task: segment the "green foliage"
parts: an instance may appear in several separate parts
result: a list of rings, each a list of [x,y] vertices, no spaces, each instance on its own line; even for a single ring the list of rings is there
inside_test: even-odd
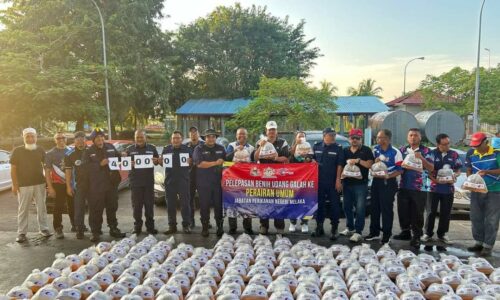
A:
[[[301,22],[295,26],[288,23],[288,18],[281,19],[268,13],[265,7],[253,6],[249,8],[242,8],[240,4],[229,7],[219,7],[207,16],[185,26],[181,26],[176,36],[174,43],[175,50],[174,71],[172,78],[173,89],[170,97],[172,106],[178,107],[187,99],[192,97],[221,98],[249,97],[251,90],[257,89],[260,77],[265,76],[271,78],[293,77],[305,78],[314,64],[314,60],[319,56],[319,49],[311,46],[314,39],[306,39],[304,32],[305,21]]]
[[[420,88],[424,96],[426,109],[443,109],[452,111],[463,117],[472,114],[474,105],[475,80],[476,76],[475,70],[470,71],[455,67],[449,71],[438,76],[427,75],[425,80],[421,81]],[[492,124],[496,124],[500,123],[500,117],[498,111],[500,96],[500,66],[495,67],[490,70],[480,69],[479,111],[480,121]]]
[[[370,79],[365,79],[360,82],[358,86],[358,88],[350,87],[348,88],[347,93],[351,96],[376,96],[380,98],[382,98],[378,95],[384,90],[380,87],[375,87],[375,85],[376,81],[372,79],[368,78]]]
[[[254,92],[254,98],[248,106],[237,113],[233,119],[226,123],[229,129],[235,129],[241,126],[247,128],[250,133],[254,135],[262,132],[266,122],[272,119],[280,119],[284,121],[284,124],[280,124],[280,127],[292,128],[308,130],[323,128],[332,124],[333,116],[336,107],[329,91],[324,90],[309,86],[301,80],[296,78],[287,78],[273,79],[262,77],[259,85],[259,89]]]

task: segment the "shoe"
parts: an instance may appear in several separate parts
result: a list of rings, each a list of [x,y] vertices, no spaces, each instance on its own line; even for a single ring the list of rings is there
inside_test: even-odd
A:
[[[43,230],[38,233],[44,237],[48,237],[52,236],[52,233],[48,230]]]
[[[191,229],[190,226],[185,226],[187,227],[183,227],[183,232],[186,234],[190,234],[191,233]]]
[[[268,228],[261,226],[260,225],[260,229],[259,234],[263,235],[267,235],[268,233]]]
[[[294,232],[296,231],[296,225],[291,223],[290,224],[288,231],[293,233]]]
[[[84,232],[82,231],[77,231],[76,236],[77,239],[81,239],[80,240],[84,238]]]
[[[217,228],[216,233],[217,237],[222,237],[224,233],[223,226],[221,225],[219,226],[217,226]]]
[[[109,233],[109,235],[115,238],[123,238],[127,235],[126,234],[121,232],[119,228],[115,227],[111,227]]]
[[[27,238],[25,234],[19,234],[16,239],[16,242],[19,243],[23,243],[27,241]]]
[[[448,245],[452,245],[453,244],[453,240],[452,242],[448,237],[449,236],[443,235],[445,236],[438,237],[438,239],[439,241]]]
[[[213,229],[213,227],[209,222],[208,227],[208,229]]]
[[[328,238],[332,241],[334,241],[338,239],[338,230],[336,226],[333,226],[331,232],[330,238]]]
[[[398,240],[410,241],[412,238],[411,234],[408,232],[401,232],[400,234],[393,236],[393,239]]]
[[[484,257],[490,257],[492,254],[492,248],[488,248],[484,247],[483,248],[479,254],[479,256]]]
[[[230,228],[229,230],[229,234],[236,234],[237,233],[237,229],[235,228]]]
[[[311,235],[313,237],[320,237],[324,236],[325,232],[324,231],[323,224],[318,224],[315,230]]]
[[[446,252],[447,250],[447,248],[443,246],[436,245],[436,250],[439,252]]]
[[[340,232],[340,235],[347,236],[351,236],[357,232],[354,230],[350,230],[346,228],[344,231]]]
[[[194,220],[189,226],[192,231],[195,227]]]
[[[93,233],[90,239],[91,242],[96,243],[100,241],[100,235],[97,233]]]
[[[427,245],[425,246],[424,247],[424,251],[431,252],[433,251],[433,246],[431,245]]]
[[[55,231],[55,235],[56,239],[64,239],[64,234],[62,230],[63,229],[56,229]]]
[[[363,238],[367,241],[371,241],[378,240],[380,239],[380,235],[370,234],[367,236]]]
[[[132,234],[140,235],[142,233],[142,229],[140,228],[135,228],[132,230]]]
[[[308,224],[303,224],[301,228],[301,232],[304,233],[308,233],[309,231]]]
[[[412,240],[411,238],[410,245],[410,246],[414,248],[419,249],[421,244],[420,239],[414,238]]]
[[[77,228],[74,226],[72,226],[70,230],[72,232],[76,233],[77,232]]]
[[[164,232],[164,234],[169,235],[177,233],[177,227],[173,226],[169,226],[169,229],[168,230]]]
[[[276,229],[277,233],[277,235],[280,235],[282,237],[284,234],[284,229]]]
[[[481,252],[483,250],[483,246],[478,244],[475,245],[471,247],[469,247],[466,249],[470,252]]]
[[[152,229],[148,229],[147,232],[148,234],[153,235],[154,235],[158,234],[158,230],[154,228]]]
[[[389,244],[390,242],[390,236],[383,236],[380,243],[383,245],[385,244]]]
[[[253,230],[254,229],[248,228],[246,229],[244,229],[245,234],[252,235],[254,235],[255,234]]]
[[[432,241],[432,237],[429,235],[428,234],[424,234],[420,239],[421,242],[426,243]]]
[[[204,226],[203,225],[201,234],[203,237],[207,237],[209,236],[209,232],[208,225]]]
[[[358,233],[354,233],[349,240],[352,242],[359,243],[359,242],[363,241],[363,237]]]

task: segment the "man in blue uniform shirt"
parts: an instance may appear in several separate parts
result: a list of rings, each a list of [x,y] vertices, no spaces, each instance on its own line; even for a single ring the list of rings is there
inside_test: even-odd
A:
[[[191,213],[190,228],[193,229],[195,225],[195,218],[194,218],[196,206],[195,203],[195,197],[197,190],[196,178],[197,168],[196,164],[192,164],[190,168],[190,201]],[[195,149],[198,145],[202,145],[206,142],[200,138],[198,129],[195,125],[189,128],[189,141],[185,145],[190,149],[193,154]],[[211,228],[210,225],[209,223],[209,228]]]

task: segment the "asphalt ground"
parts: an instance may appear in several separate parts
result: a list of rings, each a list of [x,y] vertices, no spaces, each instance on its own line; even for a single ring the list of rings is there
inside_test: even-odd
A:
[[[0,192],[0,209],[1,213],[0,224],[0,294],[4,294],[14,286],[21,284],[33,269],[42,269],[51,265],[56,253],[72,254],[78,253],[83,249],[93,245],[89,240],[89,234],[82,240],[77,240],[74,233],[70,232],[69,217],[63,216],[65,239],[59,241],[54,237],[42,238],[37,234],[36,215],[34,205],[31,209],[29,223],[28,243],[19,244],[14,241],[17,235],[17,200],[10,191]],[[473,245],[470,222],[462,215],[451,221],[449,236],[455,243],[451,246],[446,247],[446,251],[437,251],[435,246],[433,251],[425,251],[422,245],[420,252],[430,254],[436,257],[442,252],[455,255],[465,261],[474,254],[467,252],[466,248]],[[191,234],[185,234],[179,233],[175,235],[176,241],[209,248],[214,246],[217,241],[214,228],[210,232],[210,236],[206,238],[201,237],[200,232],[199,214],[197,210],[196,215],[197,225]],[[125,232],[130,232],[133,227],[132,211],[129,190],[125,190],[119,193],[119,208],[117,213],[120,229]],[[310,239],[318,245],[329,246],[333,243],[326,237],[318,238],[311,238],[309,234],[298,232],[285,234],[293,242],[306,239]],[[165,206],[156,207],[155,213],[156,227],[161,233],[167,229],[167,215]],[[500,266],[500,238],[497,239],[493,255],[488,260],[496,267]],[[391,241],[391,247],[396,250],[403,249],[412,250],[407,241]],[[335,243],[355,246],[345,237],[341,236]],[[104,234],[102,240],[112,241],[112,238],[107,235],[107,228],[103,225]],[[380,247],[379,241],[368,242],[374,250]],[[399,226],[396,214],[393,232],[399,233]],[[259,225],[258,220],[253,220],[253,230],[258,233]],[[339,231],[345,230],[345,219],[341,219]],[[271,221],[270,236],[273,240],[275,231]],[[309,231],[313,230],[315,226],[315,220],[309,222]],[[366,221],[364,234],[368,234],[369,217]],[[238,220],[238,233],[242,232],[241,220]],[[157,239],[164,239],[169,238],[162,234],[158,234]],[[329,224],[325,224],[325,231],[330,232]],[[52,224],[52,215],[48,215],[49,224]],[[227,233],[228,227],[227,220],[224,225]],[[179,225],[181,220],[180,213],[177,217]],[[287,220],[286,226],[287,230],[289,224]],[[140,238],[147,236],[143,234]],[[216,223],[212,220],[212,224]]]

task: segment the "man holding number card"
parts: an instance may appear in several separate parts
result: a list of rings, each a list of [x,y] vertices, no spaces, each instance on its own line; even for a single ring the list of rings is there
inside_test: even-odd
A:
[[[131,160],[133,168],[129,171],[129,175],[134,222],[134,226],[133,233],[140,234],[142,231],[143,222],[142,218],[143,206],[144,208],[145,222],[147,233],[152,234],[156,234],[159,232],[155,229],[154,214],[154,169],[153,165],[159,164],[159,156],[155,146],[146,143],[146,134],[144,130],[140,129],[135,131],[135,144],[128,147],[122,155],[122,169],[127,168],[124,157],[131,157]]]
[[[195,197],[197,189],[196,182],[196,177],[197,167],[193,164],[190,169],[190,199],[191,215],[190,226],[192,230],[195,225],[195,220],[194,216],[196,207],[195,206]],[[193,153],[195,148],[199,145],[202,145],[206,142],[200,138],[198,128],[195,126],[191,126],[189,130],[189,142],[185,144]],[[209,226],[210,228],[210,223]]]
[[[103,221],[103,215],[104,207],[106,210],[107,224],[110,229],[109,233],[112,237],[121,238],[126,236],[118,228],[118,222],[116,217],[116,213],[118,206],[118,186],[121,180],[120,175],[115,166],[109,166],[110,162],[116,162],[119,154],[112,144],[105,143],[105,135],[103,130],[97,128],[91,133],[90,137],[94,144],[86,150],[83,156],[83,163],[89,176],[89,192],[88,196],[89,212],[89,223],[92,233],[91,242],[98,242],[102,233],[101,229]]]
[[[222,145],[216,144],[216,131],[208,128],[205,132],[205,144],[196,147],[193,154],[193,159],[194,163],[197,167],[197,187],[200,198],[200,210],[202,226],[202,236],[206,238],[209,234],[208,229],[210,213],[210,204],[213,203],[214,207],[214,214],[217,226],[217,236],[221,237],[223,233],[222,191],[221,185],[222,175],[222,168],[226,155],[225,149]]]
[[[183,134],[179,131],[173,131],[171,138],[171,145],[166,146],[163,150],[162,155],[162,164],[165,170],[165,185],[169,228],[164,234],[172,234],[177,233],[176,209],[177,198],[180,202],[182,219],[183,232],[187,234],[191,233],[191,210],[194,209],[190,204],[190,174],[189,174],[192,157],[192,150],[187,146],[182,144]]]

